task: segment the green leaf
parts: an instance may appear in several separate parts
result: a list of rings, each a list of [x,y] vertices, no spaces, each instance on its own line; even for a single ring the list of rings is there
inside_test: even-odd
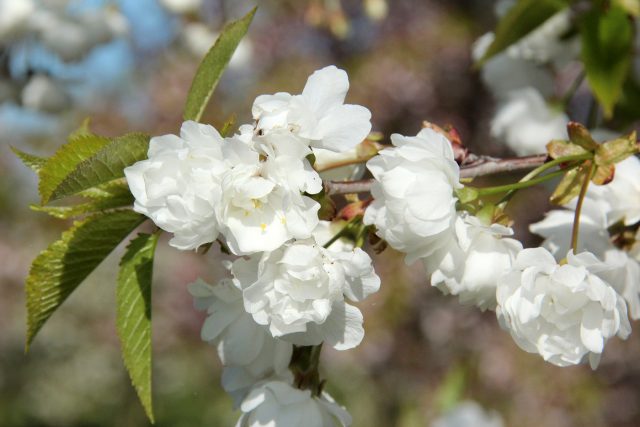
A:
[[[564,205],[568,203],[573,199],[579,195],[581,187],[585,179],[585,175],[589,173],[590,169],[589,165],[584,165],[567,171],[550,198],[551,203],[558,205]]]
[[[150,136],[140,133],[130,133],[123,136],[112,138],[109,144],[90,158],[80,163],[74,171],[61,183],[56,194],[59,197],[74,194],[100,184],[124,177],[124,169],[129,166],[139,161],[146,159],[149,148]]]
[[[45,204],[49,202],[60,183],[83,161],[93,155],[109,143],[109,139],[95,135],[86,135],[83,134],[75,136],[69,136],[68,143],[59,148],[57,152],[50,158],[47,161],[39,172],[39,190],[41,197],[41,203]]]
[[[71,228],[63,233],[61,238],[39,254],[33,262],[28,276],[26,280],[27,332],[26,346],[27,350],[39,330],[53,313],[77,287],[128,234],[145,220],[145,216],[126,210],[93,215],[75,223]]]
[[[130,243],[120,265],[117,290],[117,329],[121,344],[124,363],[129,373],[130,378],[149,419],[154,422],[152,403],[152,383],[151,306],[151,289],[154,254],[159,234],[141,234]]]
[[[100,199],[117,197],[121,197],[126,192],[130,192],[127,181],[124,179],[117,179],[112,181],[89,188],[78,193],[78,196],[80,196],[92,199]]]
[[[495,36],[494,40],[478,63],[478,65],[482,65],[489,59],[523,38],[537,28],[556,13],[566,8],[568,4],[566,0],[520,0],[512,7],[511,7],[499,23],[495,31]]]
[[[10,147],[12,151],[23,163],[23,164],[31,169],[37,174],[47,161],[46,158],[36,156],[22,151],[14,147]]]
[[[209,100],[223,73],[238,45],[246,33],[258,7],[255,7],[243,18],[228,25],[224,28],[214,45],[205,56],[197,71],[188,94],[183,117],[185,121],[189,120],[200,121]]]
[[[140,160],[146,159],[149,145],[149,136],[138,133],[133,133],[110,139],[96,135],[83,132],[70,137],[69,143],[63,146],[46,164],[40,173],[40,192],[42,199],[42,204],[77,193],[95,186],[124,176],[124,168]]]
[[[467,186],[463,186],[462,188],[455,190],[457,196],[461,203],[465,204],[475,200],[479,197],[478,191],[472,187]]]
[[[97,197],[92,197],[90,201],[74,205],[62,206],[52,206],[30,205],[31,209],[38,212],[43,212],[60,219],[66,219],[90,213],[127,207],[133,204],[134,198],[127,186],[123,187],[104,187],[107,189],[101,189],[97,187],[90,189],[87,194],[91,194]],[[102,192],[110,195],[107,196],[98,196]]]
[[[596,8],[582,16],[580,26],[582,42],[582,50],[581,55],[585,68],[587,80],[596,98],[602,106],[606,118],[611,118],[614,107],[621,96],[624,83],[630,68],[633,44],[633,25],[624,10],[618,7],[611,7],[606,11]]]

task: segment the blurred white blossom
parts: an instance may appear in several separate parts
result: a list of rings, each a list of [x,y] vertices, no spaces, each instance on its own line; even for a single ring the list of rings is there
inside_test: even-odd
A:
[[[26,24],[31,16],[35,9],[35,5],[33,0],[0,0],[0,42],[5,40],[19,33],[25,29]]]
[[[640,222],[640,159],[635,156],[631,156],[615,165],[615,172],[613,180],[607,184],[602,186],[590,186],[587,195],[587,197],[597,202],[600,208],[606,213],[607,221],[607,225],[611,225],[621,221],[626,225],[632,225]]]
[[[203,0],[159,0],[163,7],[164,7],[169,11],[175,14],[180,14],[197,13],[202,6]]]
[[[66,91],[64,86],[59,82],[45,75],[33,75],[29,80],[23,89],[21,95],[22,105],[26,108],[37,111],[49,113],[55,113],[63,111],[69,107],[71,100],[69,95]]]
[[[550,70],[542,65],[520,58],[512,56],[504,52],[496,55],[488,60],[482,67],[480,71],[483,82],[498,101],[508,100],[511,92],[530,86],[540,92],[542,96],[547,97],[552,95],[554,91],[554,77]],[[484,55],[495,38],[494,33],[486,33],[474,42],[472,53],[473,59],[478,62]]]
[[[508,98],[498,109],[491,123],[491,136],[502,141],[518,155],[523,156],[544,153],[546,149],[546,144],[554,139],[566,139],[566,126],[569,120],[563,112],[551,108],[540,93],[532,87],[528,87],[510,92]]]
[[[478,403],[471,401],[462,401],[432,423],[430,427],[503,427],[504,425],[502,418],[498,413],[493,411],[489,412],[485,411]]]

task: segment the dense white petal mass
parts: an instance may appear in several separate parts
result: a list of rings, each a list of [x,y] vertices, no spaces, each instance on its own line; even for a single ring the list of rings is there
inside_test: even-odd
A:
[[[569,251],[565,264],[558,264],[551,253],[543,248],[524,249],[518,254],[512,271],[498,279],[496,314],[501,326],[508,331],[519,346],[527,352],[540,354],[545,360],[558,366],[566,366],[578,364],[588,360],[594,370],[597,366],[607,340],[617,335],[625,340],[631,330],[624,301],[614,288],[594,273],[610,268],[587,251],[576,255]]]
[[[245,310],[253,315],[254,320],[261,325],[268,325],[271,334],[299,345],[315,345],[325,341],[337,349],[342,350],[356,347],[363,338],[362,315],[358,309],[344,302],[345,296],[354,301],[360,301],[378,290],[381,281],[373,270],[369,256],[359,248],[351,250],[325,249],[312,238],[287,243],[274,251],[253,255],[247,259],[238,259],[233,263],[232,272],[243,292]]]
[[[437,287],[446,294],[458,295],[461,303],[475,305],[482,309],[495,309],[496,297],[497,278],[509,271],[518,252],[522,250],[522,244],[517,240],[505,237],[513,234],[513,229],[498,224],[484,225],[478,218],[465,214],[459,214],[454,229],[447,244],[423,260],[427,274],[431,274],[431,285]]]
[[[242,293],[230,279],[224,279],[217,286],[212,286],[201,280],[195,282],[189,285],[189,291],[194,297],[194,304],[198,309],[206,310],[208,315],[203,325],[201,333],[202,339],[216,346],[222,363],[226,366],[262,366],[264,372],[269,371],[267,364],[274,372],[282,372],[287,369],[291,354],[292,348],[291,344],[271,337],[267,329],[255,322],[250,314],[246,313],[243,306]]]
[[[461,187],[459,180],[459,167],[455,161],[451,144],[443,135],[431,129],[423,129],[414,137],[407,137],[397,134],[390,136],[394,147],[382,150],[377,156],[367,162],[367,166],[375,179],[371,192],[374,200],[364,213],[364,224],[376,226],[378,236],[384,239],[394,248],[407,254],[406,258],[407,264],[429,255],[446,243],[456,218],[454,190]]]
[[[454,407],[441,417],[435,420],[430,427],[504,427],[503,421],[499,414],[495,412],[486,412],[478,403],[471,401],[463,401]]]
[[[311,147],[340,152],[348,151],[364,140],[371,130],[371,113],[364,107],[357,105],[343,104],[350,84],[346,72],[333,66],[328,66],[313,73],[309,78],[301,95],[293,95],[283,92],[272,95],[262,95],[256,98],[252,111],[256,124],[257,131],[263,135],[275,131],[286,131],[306,140]]]
[[[183,124],[180,136],[168,135],[152,138],[147,159],[125,169],[125,175],[135,199],[134,210],[149,216],[161,229],[175,234],[170,244],[179,249],[195,249],[204,244],[214,241],[222,233],[230,250],[237,255],[273,250],[292,238],[309,238],[318,221],[317,212],[320,205],[302,193],[318,193],[322,188],[321,180],[305,158],[310,149],[291,135],[254,137],[253,132],[243,127],[239,135],[223,139],[213,127],[189,121]]]
[[[631,318],[635,320],[640,319],[640,263],[630,254],[616,247],[611,241],[608,230],[609,221],[607,214],[607,198],[600,198],[600,192],[606,191],[606,186],[597,187],[592,185],[588,191],[582,207],[580,219],[580,232],[577,249],[579,252],[588,250],[605,263],[609,268],[596,273],[615,288],[628,304],[628,311]],[[574,210],[551,210],[542,221],[530,225],[531,231],[545,238],[541,245],[550,251],[559,261],[569,249],[574,219]],[[594,197],[594,193],[598,193],[598,197]]]
[[[313,396],[310,390],[302,390],[292,387],[289,383],[281,381],[266,381],[256,385],[244,400],[240,407],[243,412],[235,427],[343,427],[351,425],[352,419],[348,412],[334,401],[327,393],[323,392],[318,396]]]
[[[125,175],[131,191],[135,198],[134,210],[151,218],[158,227],[173,234],[170,244],[179,249],[194,249],[217,238],[221,227],[216,210],[220,206],[222,197],[222,179],[224,172],[228,169],[223,154],[225,141],[213,127],[198,124],[194,122],[185,122],[182,127],[180,136],[168,135],[151,138],[147,160],[141,161],[125,169]]]
[[[546,149],[546,144],[554,139],[566,139],[566,126],[569,118],[563,113],[550,108],[541,94],[535,88],[527,87],[510,92],[506,101],[502,103],[491,122],[491,136],[503,142],[513,150],[517,155],[522,156],[544,153]]]
[[[222,381],[223,388],[233,396],[237,406],[244,397],[251,386],[259,381],[274,377],[288,378],[290,374],[288,367],[292,355],[293,347],[289,342],[273,338],[266,327],[257,324],[250,314],[246,313],[243,306],[242,293],[231,280],[224,279],[216,287],[199,280],[189,285],[189,291],[194,298],[194,305],[198,310],[207,310],[207,317],[203,325],[201,333],[202,339],[216,346],[220,358],[224,366]]]

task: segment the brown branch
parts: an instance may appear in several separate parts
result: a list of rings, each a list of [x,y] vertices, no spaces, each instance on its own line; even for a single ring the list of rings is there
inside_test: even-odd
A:
[[[499,173],[511,172],[536,168],[544,163],[548,158],[547,154],[540,154],[531,156],[500,159],[484,156],[479,157],[472,162],[461,166],[460,173],[461,178],[472,178]]]
[[[540,154],[531,156],[500,159],[486,156],[482,156],[470,158],[470,162],[461,166],[460,173],[460,178],[472,178],[499,173],[509,172],[532,169],[543,164],[548,158],[546,154]],[[370,192],[373,183],[373,179],[367,179],[356,181],[329,181],[325,182],[326,191],[328,195]]]

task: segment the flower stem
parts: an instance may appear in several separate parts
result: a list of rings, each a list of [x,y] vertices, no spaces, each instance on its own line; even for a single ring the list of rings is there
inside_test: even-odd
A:
[[[372,156],[362,157],[358,157],[358,158],[341,161],[336,162],[326,165],[322,167],[315,167],[316,172],[323,172],[335,169],[346,166],[364,163],[376,155]]]
[[[325,381],[320,379],[319,368],[321,349],[322,351],[322,343],[314,346],[295,347],[290,366],[291,371],[294,375],[294,383],[297,388],[304,390],[310,390],[314,395],[318,396],[321,394]]]
[[[498,194],[517,190],[533,186],[538,184],[544,182],[562,175],[567,171],[564,170],[560,170],[526,181],[522,181],[515,183],[499,186],[480,188],[475,188],[479,195],[482,196]]]
[[[578,243],[579,227],[580,217],[583,204],[586,194],[595,166],[595,162],[589,162],[588,171],[585,177],[581,187],[576,206],[573,225],[571,239],[571,248],[576,255]]]
[[[562,165],[563,163],[578,162],[589,159],[593,156],[592,153],[584,153],[580,154],[561,157],[545,163],[532,170],[522,178],[519,182],[528,182],[537,176],[554,167]],[[497,204],[501,204],[505,203],[515,194],[516,190],[510,190]],[[581,163],[577,163],[564,168],[565,171],[573,168]]]
[[[361,221],[362,217],[360,216],[355,216],[340,230],[328,241],[322,246],[326,249],[328,248],[339,239],[347,234],[354,225]]]

